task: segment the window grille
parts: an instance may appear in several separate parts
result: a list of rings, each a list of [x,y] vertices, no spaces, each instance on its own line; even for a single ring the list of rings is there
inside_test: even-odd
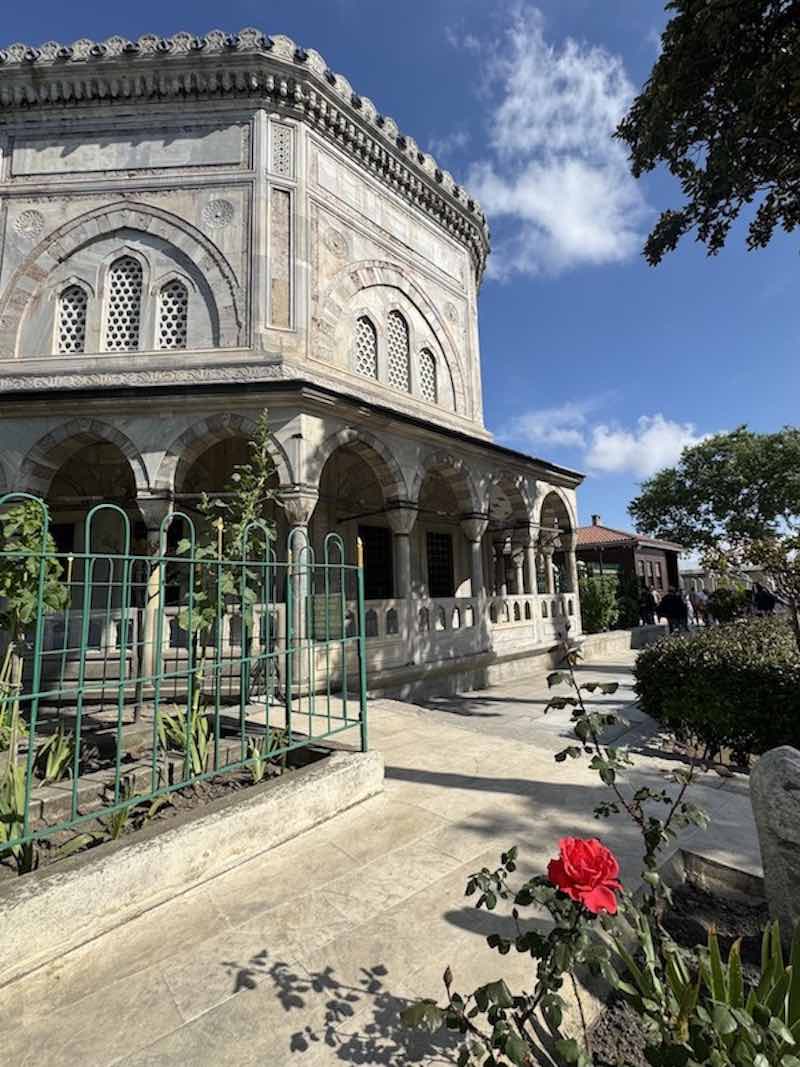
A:
[[[453,544],[451,534],[429,531],[427,535],[427,554],[429,595],[433,598],[449,598],[455,596],[455,590],[453,558]]]
[[[188,289],[180,280],[174,279],[162,287],[159,296],[158,349],[185,349],[187,345],[188,307]]]
[[[357,320],[356,329],[355,354],[355,369],[358,374],[372,378],[378,378],[377,341],[376,329],[370,319],[366,317],[361,317]]]
[[[276,123],[272,123],[272,165],[271,169],[274,174],[289,177],[293,177],[293,132],[292,127]]]
[[[388,315],[387,329],[388,372],[387,377],[389,385],[405,391],[410,391],[409,329],[405,319],[399,312],[393,311]]]
[[[427,349],[423,349],[420,354],[419,365],[419,387],[422,398],[433,403],[438,402],[438,389],[436,360],[432,352]]]
[[[135,351],[139,346],[143,275],[141,264],[134,257],[124,256],[114,262],[109,270],[107,314],[105,333],[105,347],[107,351]]]
[[[86,290],[81,285],[70,285],[60,294],[58,308],[58,353],[81,353],[85,351],[88,298]]]

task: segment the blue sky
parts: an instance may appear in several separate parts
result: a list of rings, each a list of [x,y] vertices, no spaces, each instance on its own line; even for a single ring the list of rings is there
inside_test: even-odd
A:
[[[742,226],[733,231],[728,248],[712,260],[691,240],[656,269],[646,265],[640,253],[643,237],[661,207],[676,204],[680,192],[666,173],[633,182],[608,132],[652,68],[665,15],[658,0],[492,0],[404,0],[402,8],[385,0],[307,0],[286,6],[239,0],[138,0],[133,4],[101,4],[94,0],[40,0],[36,5],[7,5],[1,32],[5,43],[190,31],[257,26],[270,33],[285,33],[319,52],[476,194],[491,217],[494,251],[480,301],[486,425],[506,444],[587,472],[579,497],[582,520],[597,511],[609,525],[631,526],[625,509],[641,478],[676,459],[682,445],[702,435],[746,422],[760,431],[795,422],[800,383],[800,302],[796,297],[797,239],[780,234],[766,251],[746,253]]]

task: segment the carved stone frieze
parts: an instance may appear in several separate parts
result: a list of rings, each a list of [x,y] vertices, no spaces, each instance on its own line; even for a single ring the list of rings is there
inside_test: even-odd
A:
[[[73,390],[104,387],[147,387],[163,385],[197,384],[230,382],[243,383],[279,379],[286,375],[281,365],[256,366],[248,365],[228,366],[113,372],[0,376],[0,392],[44,391],[58,389]]]

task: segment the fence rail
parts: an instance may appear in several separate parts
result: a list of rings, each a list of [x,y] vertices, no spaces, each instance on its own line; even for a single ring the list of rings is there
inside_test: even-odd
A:
[[[111,817],[217,775],[250,771],[254,779],[269,762],[285,760],[289,753],[351,732],[362,749],[367,746],[364,587],[360,544],[357,565],[348,564],[340,536],[328,535],[320,561],[295,535],[283,560],[277,560],[269,528],[252,522],[234,547],[224,541],[222,528],[211,542],[202,543],[190,515],[172,512],[161,525],[159,550],[152,556],[132,553],[129,515],[114,503],[94,506],[84,520],[82,552],[57,552],[50,536],[46,503],[25,493],[0,495],[0,861],[14,859],[19,869],[33,865],[37,841],[59,842],[85,823],[108,823]]]

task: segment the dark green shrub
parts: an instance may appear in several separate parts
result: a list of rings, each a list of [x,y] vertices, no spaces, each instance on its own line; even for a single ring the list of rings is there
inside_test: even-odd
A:
[[[605,576],[581,576],[579,583],[580,599],[583,629],[587,633],[596,633],[609,630],[616,623],[618,612],[616,597],[618,581],[616,574]]]
[[[616,595],[617,611],[616,627],[623,629],[628,629],[639,626],[640,621],[640,588],[638,579],[634,576],[620,576]]]
[[[752,603],[752,597],[750,591],[744,587],[720,587],[712,592],[708,597],[707,606],[713,618],[720,623],[727,623],[743,617],[748,614]]]
[[[680,739],[695,739],[715,750],[728,748],[741,758],[787,743],[800,748],[800,659],[790,626],[784,620],[771,618],[750,618],[686,635],[669,637],[641,651],[635,668],[637,693],[642,710],[673,730]]]

